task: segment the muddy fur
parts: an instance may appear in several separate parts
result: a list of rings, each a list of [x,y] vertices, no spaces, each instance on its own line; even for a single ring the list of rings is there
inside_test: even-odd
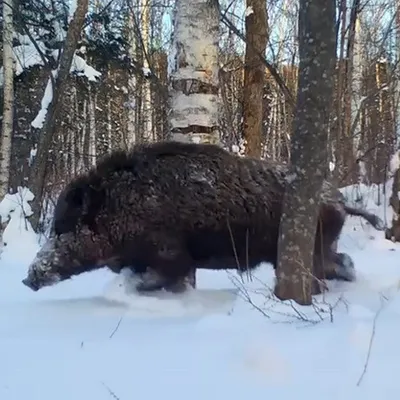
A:
[[[149,268],[160,278],[156,283],[144,285],[140,289],[149,290],[176,286],[193,268],[246,270],[255,268],[260,262],[270,262],[275,268],[277,261],[277,244],[286,171],[286,166],[272,162],[239,157],[216,146],[173,142],[169,141],[135,146],[130,152],[116,151],[105,157],[88,173],[73,180],[60,195],[55,209],[52,244],[53,251],[39,254],[31,266],[24,283],[35,290],[45,286],[106,265],[115,272],[128,265],[139,274],[145,274]],[[325,273],[329,279],[343,279],[344,273],[336,274],[335,270],[341,259],[332,247],[339,236],[347,214],[361,215],[379,229],[384,225],[377,217],[364,211],[346,206],[341,192],[325,181],[322,196],[316,238],[314,273],[321,279]],[[37,280],[37,270],[42,272]]]

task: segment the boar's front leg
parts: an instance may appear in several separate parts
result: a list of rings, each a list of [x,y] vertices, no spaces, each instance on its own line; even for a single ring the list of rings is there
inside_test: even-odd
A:
[[[161,290],[168,285],[168,283],[164,276],[160,275],[153,269],[149,267],[146,272],[140,275],[140,282],[136,286],[136,290],[139,292],[150,292],[154,291]]]
[[[195,268],[193,268],[194,263],[185,248],[182,242],[177,235],[158,233],[157,235],[153,234],[151,238],[152,239],[151,246],[146,246],[142,249],[148,249],[146,259],[148,267],[141,282],[136,286],[136,290],[140,292],[149,292],[163,289],[170,292],[176,293],[180,293],[185,291],[189,285],[195,288]]]
[[[195,269],[191,269],[189,273],[185,276],[173,276],[169,275],[161,274],[152,268],[148,268],[148,271],[144,274],[141,275],[141,282],[136,285],[136,290],[143,293],[146,292],[158,291],[163,289],[168,292],[175,293],[182,293],[186,291],[189,286],[195,288],[196,286]],[[173,264],[171,267],[174,268]]]

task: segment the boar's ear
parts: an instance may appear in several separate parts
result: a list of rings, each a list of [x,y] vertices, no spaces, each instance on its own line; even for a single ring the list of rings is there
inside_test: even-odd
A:
[[[83,205],[84,195],[84,191],[82,187],[74,187],[69,190],[65,197],[65,200],[68,205],[74,208],[81,208]]]

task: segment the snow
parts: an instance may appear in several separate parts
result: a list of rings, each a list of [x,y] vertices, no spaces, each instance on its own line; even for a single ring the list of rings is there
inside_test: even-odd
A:
[[[12,225],[16,223],[25,225],[24,221],[25,217],[29,217],[32,213],[32,210],[29,202],[33,200],[34,196],[30,190],[22,187],[18,187],[16,193],[12,194],[6,194],[2,201],[0,203],[0,219],[1,223],[10,222],[6,228],[4,234],[5,235]]]
[[[77,7],[77,3],[76,0],[70,0],[69,2],[68,19],[69,24],[70,22],[73,18]]]
[[[49,78],[45,89],[43,97],[41,101],[41,108],[38,112],[37,116],[35,118],[31,123],[32,126],[39,129],[42,128],[45,120],[48,108],[51,102],[53,97],[52,80]],[[57,75],[57,70],[53,70],[52,73],[54,79],[56,79]]]
[[[253,7],[252,6],[248,6],[245,11],[245,13],[246,17],[254,13]]]
[[[18,39],[21,44],[13,48],[15,63],[15,76],[19,76],[23,72],[31,67],[38,65],[44,66],[42,58],[36,48],[32,43],[27,35],[18,35]],[[70,72],[74,72],[78,75],[87,77],[91,81],[96,81],[97,78],[101,76],[101,73],[88,65],[84,59],[76,54],[74,54]],[[43,42],[38,40],[36,44],[44,55],[47,53],[47,49]],[[59,32],[59,39],[63,40],[65,35],[59,27],[55,27],[56,31]],[[0,69],[0,87],[3,87],[3,66]],[[58,58],[58,51],[53,51],[52,54],[56,61]],[[76,8],[76,3],[72,3],[71,6]]]
[[[75,54],[74,54],[71,65],[70,72],[75,73],[79,76],[84,76],[90,81],[95,81],[102,74],[87,64],[85,60],[81,57]],[[41,101],[41,108],[35,118],[30,124],[35,128],[42,128],[45,120],[48,108],[53,98],[53,94],[52,83],[51,79],[49,78],[45,89],[43,97]],[[52,73],[55,81],[57,77],[58,70],[53,70]]]
[[[399,169],[400,165],[400,152],[398,149],[393,155],[391,158],[390,163],[390,169],[389,167],[390,172],[392,175]]]
[[[101,76],[101,73],[89,65],[87,63],[83,58],[75,54],[74,55],[71,66],[70,72],[74,72],[79,76],[84,76],[90,81],[94,81]]]
[[[384,240],[384,233],[376,231],[356,217],[348,218],[338,249],[349,253],[354,259],[359,279],[354,283],[329,282],[329,293],[315,297],[314,307],[302,307],[273,300],[269,289],[273,284],[273,273],[269,265],[262,265],[250,281],[242,281],[235,273],[198,271],[198,289],[182,296],[138,297],[129,292],[129,280],[125,273],[117,276],[106,270],[92,272],[35,293],[20,284],[39,247],[37,238],[21,218],[22,213],[15,206],[21,197],[28,213],[27,203],[33,196],[25,189],[20,189],[20,195],[8,196],[0,205],[1,215],[9,215],[11,219],[5,231],[6,246],[0,260],[0,306],[2,311],[0,315],[0,397],[9,400],[29,399],[34,400],[83,400],[94,398],[98,400],[143,398],[150,399],[168,398],[202,400],[206,398],[253,399],[277,398],[282,400],[296,398],[310,399],[310,393],[323,393],[324,400],[395,398],[400,388],[400,383],[395,374],[400,356],[398,333],[400,329],[400,268],[398,264],[400,245]],[[388,198],[377,207],[378,186],[359,185],[342,189],[349,200],[360,198],[365,207],[383,217],[389,214]]]
[[[142,71],[145,77],[147,77],[151,76],[152,73],[150,69],[146,67],[144,67],[143,66]]]
[[[34,45],[31,42],[27,35],[18,35],[17,38],[21,44],[13,48],[15,65],[15,76],[19,76],[24,70],[28,69],[33,66],[38,65],[43,65],[43,61]],[[37,45],[44,54],[46,53],[46,47],[42,42],[38,41]],[[3,67],[0,67],[0,87],[4,86],[3,85]]]

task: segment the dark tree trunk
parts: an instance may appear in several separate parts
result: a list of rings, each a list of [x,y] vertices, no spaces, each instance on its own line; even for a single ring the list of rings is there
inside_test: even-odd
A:
[[[260,55],[264,56],[265,51],[268,39],[268,20],[266,4],[265,0],[247,0],[246,21],[246,48],[244,72],[243,105],[243,125],[244,137],[247,143],[245,148],[247,155],[259,158],[261,155],[262,148],[261,144],[262,140],[263,102],[265,75],[265,67]]]
[[[34,229],[37,230],[39,225],[41,210],[41,206],[45,189],[45,182],[46,178],[48,153],[51,147],[57,125],[57,116],[61,103],[61,97],[67,85],[67,80],[73,58],[82,29],[88,9],[88,0],[78,0],[75,12],[69,26],[63,50],[60,61],[57,78],[51,80],[52,84],[53,98],[48,108],[42,131],[39,137],[37,152],[31,172],[29,182],[31,188],[35,196],[32,203],[33,217],[31,221]]]
[[[277,282],[275,289],[276,296],[283,300],[291,299],[302,305],[309,305],[312,301],[313,280],[312,278],[314,245],[320,193],[323,181],[327,171],[328,155],[328,130],[333,90],[333,78],[335,62],[336,41],[335,32],[335,0],[327,0],[323,2],[316,0],[300,0],[299,9],[299,52],[300,60],[296,115],[294,119],[294,130],[291,140],[291,172],[289,176],[283,207],[278,248]]]

